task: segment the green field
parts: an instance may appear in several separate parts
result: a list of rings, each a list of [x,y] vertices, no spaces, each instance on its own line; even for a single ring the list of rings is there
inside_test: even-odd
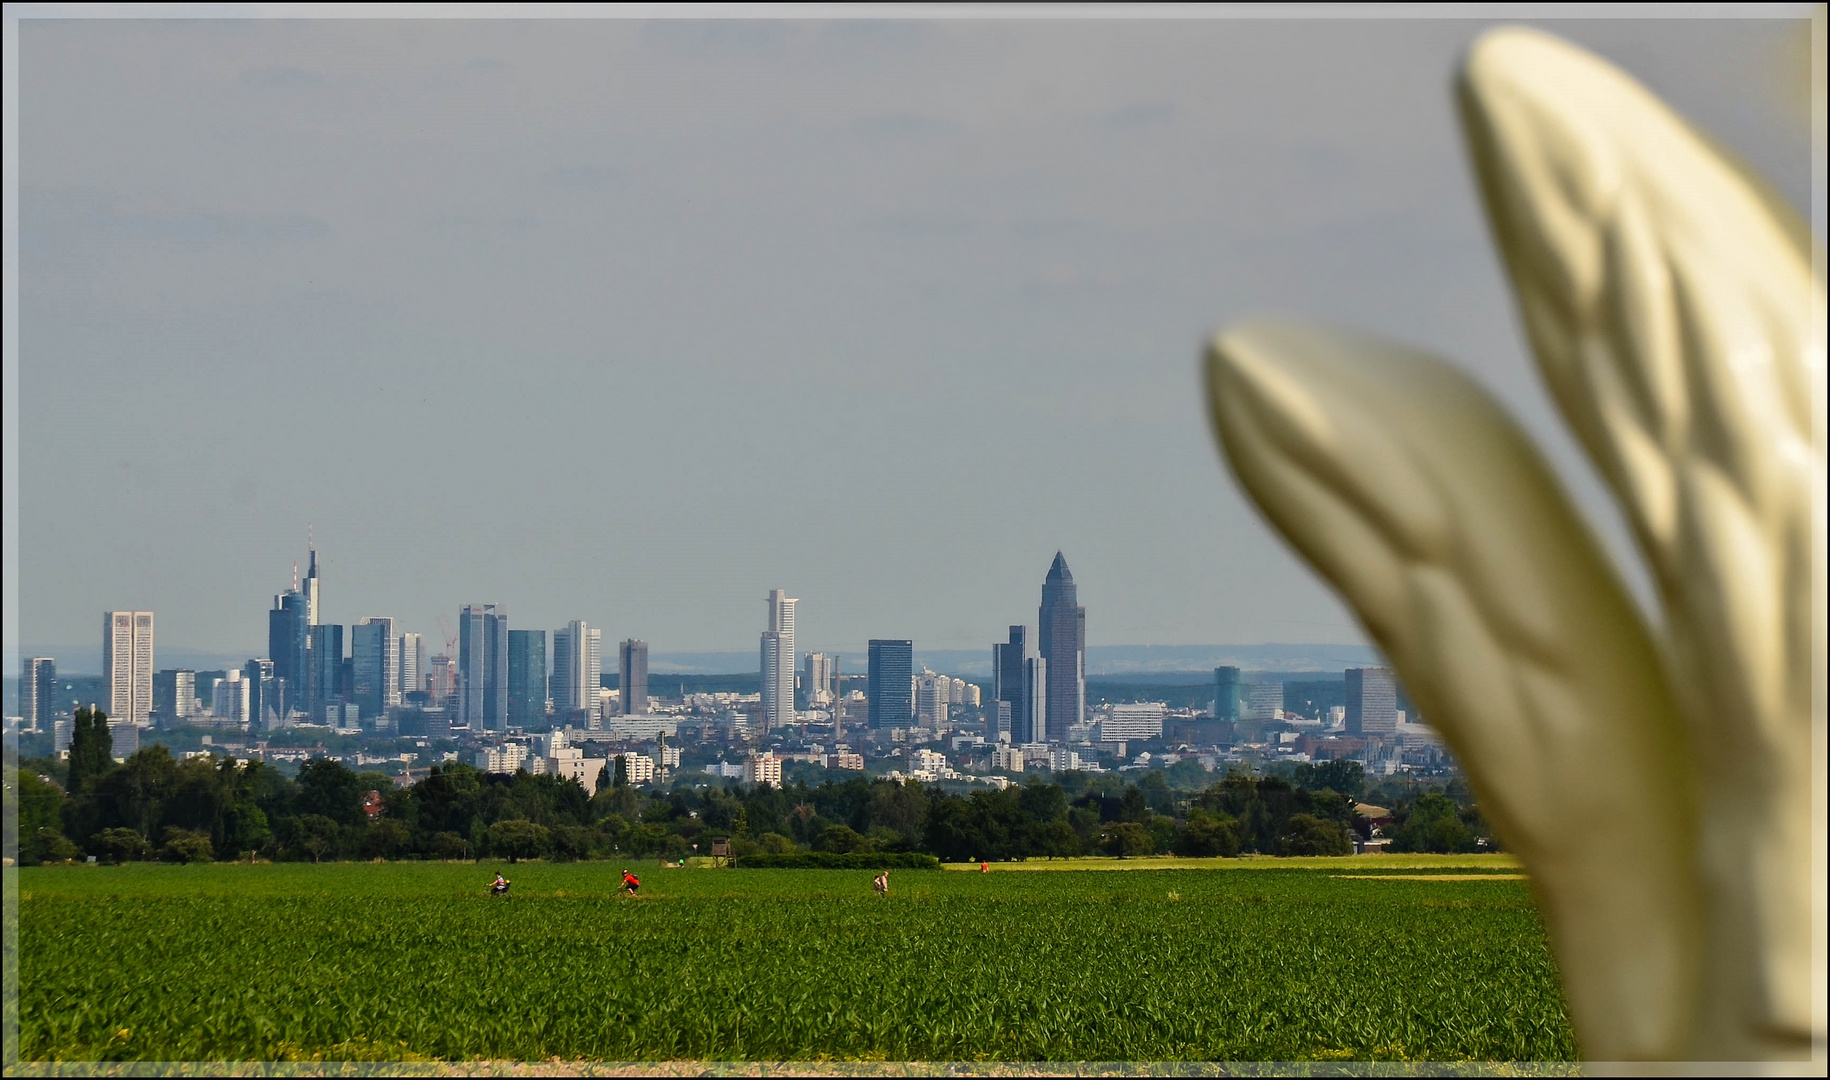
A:
[[[1462,859],[1415,864],[1364,860],[1230,860],[1199,867],[1033,873],[895,872],[889,898],[872,895],[868,872],[645,868],[640,899],[614,896],[618,865],[601,862],[512,866],[512,899],[482,895],[494,864],[137,865],[29,868],[19,871],[20,1054],[23,1060],[537,1059],[786,1059],[1075,1061],[1360,1058],[1564,1060],[1576,1054],[1541,922],[1509,864]]]

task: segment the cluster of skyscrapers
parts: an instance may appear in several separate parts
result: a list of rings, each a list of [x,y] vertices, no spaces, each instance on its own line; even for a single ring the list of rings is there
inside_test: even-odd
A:
[[[206,674],[187,669],[153,670],[153,612],[119,611],[103,613],[103,666],[108,689],[105,705],[112,722],[144,727],[157,715],[181,723],[207,711],[214,720],[271,729],[303,719],[336,727],[352,727],[409,709],[437,711],[449,725],[485,732],[544,725],[551,710],[562,723],[584,718],[592,722],[612,713],[639,715],[648,712],[648,645],[639,639],[625,640],[619,647],[620,688],[615,694],[601,686],[601,630],[578,620],[554,631],[549,654],[546,630],[510,630],[503,605],[469,604],[460,609],[456,637],[447,639],[445,651],[429,657],[423,635],[401,631],[392,617],[369,617],[347,627],[320,621],[320,567],[314,544],[302,582],[295,569],[291,587],[274,597],[268,617],[268,652],[236,669]],[[34,657],[22,661],[21,712],[28,729],[40,730],[54,720],[57,680],[54,658]]]
[[[1011,625],[1007,641],[992,645],[993,674],[991,700],[987,707],[988,735],[1021,744],[1067,741],[1069,727],[1083,722],[1085,715],[1085,607],[1078,605],[1076,585],[1062,553],[1058,551],[1045,578],[1038,614],[1037,648],[1032,652],[1027,626]]]
[[[104,619],[104,664],[110,680],[110,717],[143,725],[157,712],[181,722],[206,709],[215,719],[272,729],[304,719],[345,729],[408,711],[436,710],[450,726],[484,733],[556,725],[585,726],[608,715],[648,713],[648,645],[642,640],[623,640],[618,649],[618,690],[603,687],[603,631],[579,619],[552,631],[511,629],[503,604],[465,604],[443,651],[430,656],[423,635],[401,631],[390,617],[369,617],[348,626],[320,621],[321,567],[313,544],[302,581],[295,568],[291,587],[274,597],[268,619],[268,654],[200,683],[199,672],[181,669],[153,672],[152,612],[108,612]],[[986,719],[993,733],[1020,743],[1060,741],[1085,718],[1085,614],[1064,558],[1058,551],[1044,581],[1033,652],[1027,627],[1010,626],[1009,642],[993,646],[993,686]],[[796,599],[775,588],[766,599],[766,624],[760,640],[760,719],[765,732],[797,723],[797,706],[842,708],[838,656],[809,652],[797,696]],[[911,639],[873,639],[868,642],[867,716],[873,730],[944,724],[948,706],[979,692],[958,680],[916,669]],[[32,726],[55,691],[55,664],[47,657],[26,661],[21,704]]]

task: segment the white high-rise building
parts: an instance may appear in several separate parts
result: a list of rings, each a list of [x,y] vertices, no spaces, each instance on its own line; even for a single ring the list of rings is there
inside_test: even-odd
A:
[[[212,713],[219,720],[247,723],[250,703],[249,684],[239,669],[228,668],[224,677],[216,682],[212,690],[213,702]]]
[[[773,589],[768,596],[768,625],[761,638],[761,700],[764,729],[771,730],[793,724],[795,720],[794,696],[796,659],[795,642],[795,611],[798,600],[787,597],[782,589]]]
[[[562,717],[581,710],[593,716],[598,714],[601,684],[601,656],[602,630],[590,627],[583,620],[576,620],[553,632],[553,646],[549,686],[556,713]]]
[[[153,644],[154,614],[149,611],[111,611],[104,614],[103,668],[110,681],[109,718],[137,724],[145,723],[152,709],[153,695]]]
[[[837,657],[821,652],[810,652],[804,656],[804,674],[802,686],[809,707],[820,707],[831,703],[834,698],[837,667]]]
[[[399,637],[398,681],[400,694],[425,690],[426,668],[426,651],[423,636],[417,633],[401,633]]]
[[[948,721],[948,707],[951,699],[952,679],[925,669],[916,678],[916,711],[918,724],[923,727],[944,728]]]

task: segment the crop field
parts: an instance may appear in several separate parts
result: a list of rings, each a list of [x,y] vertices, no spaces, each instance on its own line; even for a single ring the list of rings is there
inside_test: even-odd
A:
[[[515,888],[507,900],[483,895],[494,864],[146,865],[31,868],[19,871],[19,1048],[22,1060],[494,1060],[827,1059],[951,1061],[1290,1060],[1324,1058],[1564,1060],[1576,1053],[1543,929],[1524,883],[1507,864],[1359,860],[1228,862],[1243,869],[1177,868],[1039,873],[893,872],[890,896],[874,896],[867,871],[644,869],[640,898],[615,896],[619,866],[602,862],[506,866]]]

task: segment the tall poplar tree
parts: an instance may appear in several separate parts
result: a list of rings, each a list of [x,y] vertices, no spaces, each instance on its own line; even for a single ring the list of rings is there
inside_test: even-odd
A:
[[[74,713],[69,755],[67,789],[73,796],[79,794],[87,780],[105,773],[113,764],[111,734],[108,729],[106,712],[89,706],[81,706]]]

